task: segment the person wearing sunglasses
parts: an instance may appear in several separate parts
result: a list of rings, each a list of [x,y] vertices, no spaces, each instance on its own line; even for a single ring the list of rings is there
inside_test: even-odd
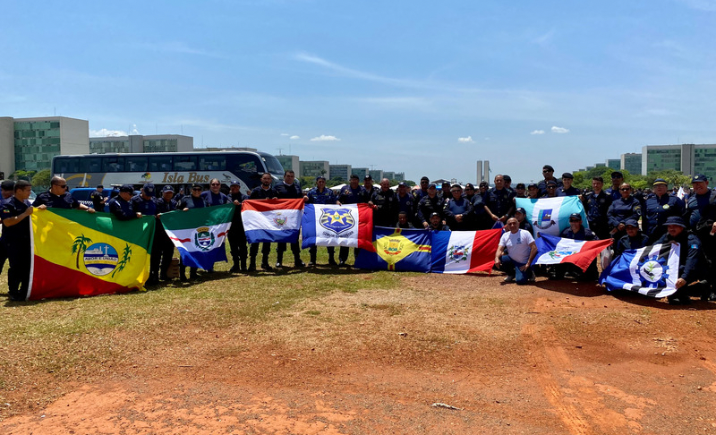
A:
[[[540,191],[541,195],[545,195],[547,192],[547,183],[550,181],[554,181],[557,185],[557,187],[561,187],[562,183],[554,177],[554,168],[550,165],[544,165],[542,171],[544,179],[538,183],[538,187]]]
[[[629,219],[639,220],[642,213],[641,205],[637,198],[633,197],[631,187],[629,183],[624,183],[619,188],[620,194],[620,198],[614,201],[609,208],[607,213],[610,229],[610,235],[615,241],[619,241],[626,233],[626,227],[625,222]]]
[[[554,279],[559,280],[564,278],[566,273],[580,281],[595,281],[598,277],[597,261],[595,258],[584,273],[581,268],[569,263],[550,265],[550,279]],[[562,231],[560,235],[561,238],[583,241],[591,241],[598,240],[597,236],[589,229],[584,227],[581,215],[578,213],[572,213],[569,218],[569,227]]]
[[[554,198],[558,196],[557,191],[559,187],[559,186],[557,182],[553,180],[549,180],[546,184],[546,188],[545,192],[542,196],[542,198]]]
[[[216,177],[210,181],[210,190],[202,192],[202,196],[206,201],[209,206],[216,206],[226,204],[231,202],[231,199],[225,194],[221,190],[221,183]]]
[[[55,175],[51,180],[51,185],[49,190],[38,195],[32,205],[40,210],[48,208],[77,209],[84,210],[90,213],[94,213],[95,212],[94,208],[89,207],[81,203],[70,195],[67,188],[67,183],[65,179]]]

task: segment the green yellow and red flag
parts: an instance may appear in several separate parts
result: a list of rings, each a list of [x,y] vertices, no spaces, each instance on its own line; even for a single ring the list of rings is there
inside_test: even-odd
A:
[[[84,211],[49,208],[45,210],[37,210],[31,215],[33,251],[30,288],[28,294],[28,300],[64,297],[94,296],[101,294],[129,292],[134,289],[142,289],[149,276],[150,254],[156,219],[152,216],[126,221],[120,221],[110,214],[102,213],[90,214]]]

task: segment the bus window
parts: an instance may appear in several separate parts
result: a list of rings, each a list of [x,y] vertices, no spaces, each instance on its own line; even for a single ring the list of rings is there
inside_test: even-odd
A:
[[[173,163],[172,156],[150,156],[149,159],[149,172],[161,171],[165,171],[164,172],[173,170]]]
[[[80,158],[56,158],[54,165],[53,173],[57,174],[68,173],[74,173],[78,172],[79,168]]]
[[[187,155],[178,155],[174,157],[174,171],[195,171],[197,166],[196,161],[196,157]]]
[[[254,188],[260,184],[260,178],[259,174],[264,172],[263,164],[257,155],[249,154],[226,155],[226,169],[246,183],[250,188]]]
[[[210,154],[212,155],[203,156],[203,155],[199,157],[199,170],[206,171],[222,171],[226,169],[226,159],[223,155]]]
[[[102,172],[101,163],[102,159],[99,157],[88,157],[90,158],[84,157],[86,158],[81,158],[80,165],[80,171],[78,172],[85,173],[98,173]]]
[[[103,172],[123,172],[125,169],[124,161],[124,157],[108,156],[102,158],[103,168]]]
[[[147,172],[147,157],[139,156],[127,156],[126,159],[127,171],[132,172]]]

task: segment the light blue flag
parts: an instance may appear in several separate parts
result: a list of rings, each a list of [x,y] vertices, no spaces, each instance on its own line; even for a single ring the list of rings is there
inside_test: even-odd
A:
[[[535,240],[542,233],[559,237],[564,229],[569,228],[569,216],[573,213],[579,213],[582,217],[582,223],[585,228],[588,228],[588,223],[583,205],[578,196],[566,196],[562,197],[533,199],[525,198],[516,198],[516,207],[521,207],[525,209],[526,213],[526,217],[533,226]]]
[[[675,283],[679,275],[679,258],[680,248],[678,244],[667,243],[654,245],[635,250],[626,250],[609,265],[603,272],[600,278],[600,284],[605,286],[609,291],[618,290],[626,290],[636,292],[643,295],[658,298],[670,296],[676,292]]]

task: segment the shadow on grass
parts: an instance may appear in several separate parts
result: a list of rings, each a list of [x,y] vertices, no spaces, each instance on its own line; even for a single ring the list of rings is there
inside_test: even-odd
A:
[[[605,294],[605,289],[597,285],[596,282],[587,282],[573,281],[568,279],[558,280],[547,280],[536,281],[533,285],[539,288],[560,293],[583,297],[597,297]]]

